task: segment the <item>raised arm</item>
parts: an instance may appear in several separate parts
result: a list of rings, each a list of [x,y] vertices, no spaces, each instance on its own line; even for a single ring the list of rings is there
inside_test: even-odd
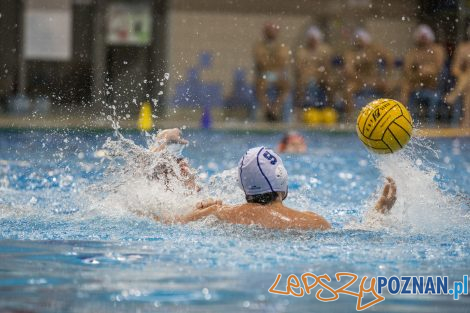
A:
[[[387,181],[385,185],[381,196],[378,200],[375,206],[375,209],[380,213],[384,214],[388,214],[395,203],[397,198],[396,195],[396,186],[395,181],[390,177],[386,177]]]
[[[171,129],[162,130],[157,134],[156,139],[150,149],[153,152],[159,153],[165,150],[171,154],[175,157],[180,168],[180,174],[185,178],[184,184],[189,190],[200,191],[201,188],[197,185],[196,181],[195,170],[191,168],[188,162],[181,154],[182,149],[188,144],[188,141],[182,137],[181,130],[178,128]]]
[[[157,134],[156,139],[155,145],[151,147],[152,152],[159,152],[161,151],[169,145],[172,144],[180,144],[184,145],[188,144],[188,141],[182,138],[181,134],[181,130],[178,128],[175,128],[171,129],[166,129],[161,131]]]

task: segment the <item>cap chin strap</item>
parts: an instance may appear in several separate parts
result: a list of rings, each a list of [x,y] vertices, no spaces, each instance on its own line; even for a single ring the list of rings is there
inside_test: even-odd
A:
[[[286,192],[285,192],[283,197],[282,200],[285,200],[287,198],[288,194],[288,188],[287,186]]]

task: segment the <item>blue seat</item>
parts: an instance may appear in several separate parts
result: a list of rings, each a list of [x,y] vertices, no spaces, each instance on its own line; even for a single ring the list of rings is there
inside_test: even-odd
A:
[[[183,82],[177,83],[175,87],[175,94],[171,102],[174,106],[183,107],[213,107],[222,105],[223,102],[222,97],[223,92],[222,85],[217,82],[203,82],[200,77],[200,72],[204,69],[209,69],[212,64],[212,54],[208,52],[203,52],[199,58],[199,63],[195,66],[189,69],[187,73],[186,78]]]
[[[246,109],[250,116],[252,115],[257,106],[254,88],[249,85],[246,80],[246,73],[243,69],[238,69],[234,71],[233,80],[233,89],[229,97],[225,98],[224,107],[228,109],[238,108],[241,109]]]
[[[188,71],[186,80],[182,82],[177,84],[175,88],[175,95],[173,99],[172,103],[177,106],[184,106],[201,105],[201,83],[199,77],[199,72],[194,68],[188,69]]]

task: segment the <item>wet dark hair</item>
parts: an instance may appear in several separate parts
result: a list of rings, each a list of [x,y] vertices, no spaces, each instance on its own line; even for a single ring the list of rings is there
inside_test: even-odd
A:
[[[262,194],[256,195],[246,195],[246,201],[249,203],[256,203],[264,205],[268,204],[274,201],[279,197],[282,197],[282,201],[286,199],[288,194],[288,189],[287,192],[281,192],[281,195],[277,192],[270,192]]]
[[[267,193],[255,195],[246,195],[246,200],[248,203],[252,203],[263,204],[263,205],[268,204],[276,200],[278,197],[279,196],[277,192],[269,192]]]

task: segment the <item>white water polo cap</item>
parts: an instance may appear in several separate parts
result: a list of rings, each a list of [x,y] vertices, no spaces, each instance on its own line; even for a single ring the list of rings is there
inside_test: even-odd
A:
[[[248,150],[241,159],[238,167],[239,183],[246,196],[258,195],[273,192],[285,192],[287,195],[288,187],[288,174],[279,155],[278,155],[273,151],[264,147],[256,147]]]

